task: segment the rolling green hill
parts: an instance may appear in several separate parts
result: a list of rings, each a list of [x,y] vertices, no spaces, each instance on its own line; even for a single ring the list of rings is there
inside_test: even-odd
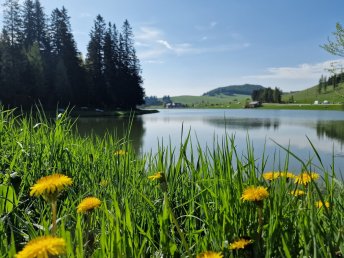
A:
[[[335,104],[338,103],[344,103],[344,83],[342,83],[337,86],[335,90],[334,91],[333,86],[328,86],[325,93],[323,90],[320,94],[318,91],[318,86],[314,86],[310,88],[300,91],[296,92],[286,93],[282,95],[282,101],[287,102],[303,103],[312,104],[317,100],[317,101],[322,102],[326,100],[330,102]]]
[[[209,107],[220,108],[225,107],[238,108],[242,108],[246,100],[246,99],[250,99],[252,98],[248,95],[235,95],[229,96],[225,95],[209,96],[194,96],[185,95],[181,96],[175,96],[170,98],[175,102],[181,103],[190,107],[200,108],[201,107]]]
[[[210,96],[225,95],[229,96],[234,95],[251,95],[251,93],[255,90],[263,89],[264,87],[260,85],[246,84],[242,85],[233,85],[224,87],[220,87],[212,90],[203,94],[203,96]]]

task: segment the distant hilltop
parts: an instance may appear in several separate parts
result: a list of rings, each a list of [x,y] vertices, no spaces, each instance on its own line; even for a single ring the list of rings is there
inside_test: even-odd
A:
[[[222,87],[217,88],[203,94],[203,96],[210,96],[225,95],[229,96],[236,95],[251,95],[254,90],[258,90],[266,88],[260,85],[248,84],[244,84],[242,85],[234,85]]]

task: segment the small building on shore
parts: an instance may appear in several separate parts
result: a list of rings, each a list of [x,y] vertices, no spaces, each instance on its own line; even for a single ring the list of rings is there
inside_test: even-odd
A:
[[[165,108],[171,109],[174,108],[184,108],[185,106],[185,105],[181,103],[177,103],[171,102],[172,103],[167,103],[165,106]]]
[[[252,101],[246,104],[246,108],[256,108],[261,106],[261,102],[259,101]]]

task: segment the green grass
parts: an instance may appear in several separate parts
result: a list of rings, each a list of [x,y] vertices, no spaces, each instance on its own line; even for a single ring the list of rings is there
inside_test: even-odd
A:
[[[203,149],[187,137],[176,152],[170,145],[160,146],[157,153],[136,154],[132,148],[128,138],[118,139],[109,134],[102,138],[94,136],[84,138],[73,133],[71,120],[65,114],[57,119],[49,119],[39,112],[37,116],[15,116],[12,111],[1,111],[0,116],[0,182],[1,186],[0,207],[0,254],[4,257],[12,257],[30,240],[42,235],[48,235],[51,222],[51,209],[44,199],[29,196],[30,187],[41,177],[55,173],[61,173],[73,178],[73,185],[60,194],[57,205],[57,236],[64,238],[67,244],[65,257],[182,257],[194,256],[207,250],[221,252],[227,257],[331,257],[344,252],[344,220],[342,215],[344,211],[344,184],[334,175],[338,171],[333,163],[331,172],[313,165],[311,160],[299,160],[302,171],[315,171],[322,175],[320,179],[305,186],[295,184],[293,180],[282,178],[269,182],[263,179],[262,173],[266,172],[264,152],[260,157],[254,157],[251,141],[247,139],[247,151],[243,154],[236,153],[235,138],[230,135],[214,143],[214,150]],[[269,197],[259,203],[244,202],[241,198],[244,189],[251,185],[267,187]],[[102,206],[87,214],[81,215],[76,212],[77,206],[85,196],[95,196],[102,201]],[[228,248],[228,243],[245,236],[255,241],[245,250],[233,251]],[[288,171],[288,158],[295,155],[282,146],[285,151],[285,162],[279,163],[277,157],[275,163],[276,170]],[[152,181],[146,177],[162,171],[167,179]],[[316,208],[314,204],[318,200],[329,201],[330,207]],[[305,196],[295,197],[288,193],[298,188],[306,192]],[[309,144],[321,165],[321,158],[311,143]],[[126,155],[115,155],[116,150],[126,150]],[[257,158],[264,160],[258,167]],[[291,171],[297,174],[301,171]]]
[[[250,96],[246,95],[242,95],[228,96],[224,95],[214,96],[190,96],[187,95],[183,96],[175,96],[170,98],[175,102],[178,102],[186,105],[191,108],[242,108],[244,105],[247,98],[251,98]]]
[[[298,103],[304,103],[313,104],[315,100],[319,100],[317,101],[322,102],[325,100],[329,101],[331,103],[344,103],[344,83],[338,85],[338,86],[334,91],[333,86],[327,86],[327,88],[326,93],[323,89],[321,93],[318,92],[318,86],[316,86],[309,88],[305,90],[292,93],[283,94],[282,99],[283,101],[288,102],[292,95],[293,97],[295,102]]]
[[[320,104],[316,105],[312,104],[283,104],[269,103],[265,103],[258,109],[272,109],[279,110],[283,109],[288,110],[332,110],[343,111],[344,109],[344,105],[342,104]]]

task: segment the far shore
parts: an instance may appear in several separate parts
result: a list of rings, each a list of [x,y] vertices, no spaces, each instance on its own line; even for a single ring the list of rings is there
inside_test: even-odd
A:
[[[342,104],[310,104],[294,103],[290,104],[268,103],[263,103],[263,105],[259,107],[253,108],[251,109],[265,109],[286,110],[329,110],[344,111],[344,105]],[[227,106],[205,106],[195,107],[175,108],[178,109],[243,109],[245,108],[241,105],[231,105]],[[166,109],[162,106],[149,106],[151,107],[147,107],[146,106],[147,110],[152,108],[155,109]]]

